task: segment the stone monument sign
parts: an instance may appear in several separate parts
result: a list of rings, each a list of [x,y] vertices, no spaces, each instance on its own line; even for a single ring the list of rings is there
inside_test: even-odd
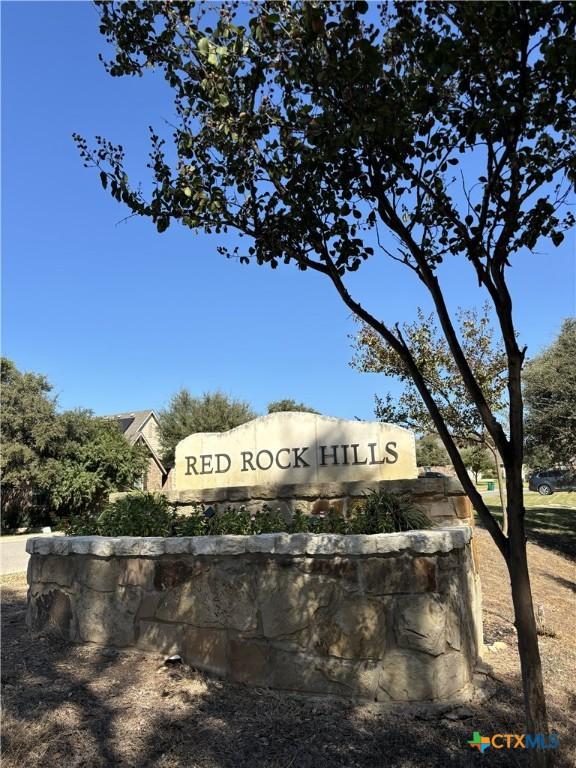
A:
[[[337,419],[304,412],[282,412],[261,417],[224,433],[196,433],[182,440],[175,449],[175,490],[180,491],[214,488],[276,484],[301,484],[408,479],[417,478],[414,434],[408,430],[391,424]]]

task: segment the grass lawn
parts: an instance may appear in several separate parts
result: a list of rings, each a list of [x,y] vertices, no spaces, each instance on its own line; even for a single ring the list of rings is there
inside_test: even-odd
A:
[[[528,538],[544,547],[552,549],[571,558],[576,560],[576,492],[569,492],[555,493],[549,496],[543,496],[535,492],[525,491],[524,498],[526,510],[526,526]],[[497,519],[501,521],[501,510],[496,498],[485,499],[491,511]]]
[[[498,484],[496,478],[492,478],[486,477],[488,478],[483,478],[478,481],[475,485],[478,491],[483,492],[487,491],[489,483],[493,484],[493,490],[497,492],[498,490]]]

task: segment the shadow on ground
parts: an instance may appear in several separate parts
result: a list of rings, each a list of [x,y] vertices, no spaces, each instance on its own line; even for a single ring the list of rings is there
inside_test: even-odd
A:
[[[576,560],[576,509],[543,506],[527,508],[525,520],[528,540]],[[500,523],[501,517],[501,511],[499,507],[489,506],[490,510]],[[477,524],[482,527],[481,521],[477,520]]]
[[[25,598],[21,589],[4,589],[3,667],[4,715],[3,768],[34,768],[47,765],[86,766],[154,766],[158,768],[313,768],[396,766],[401,768],[467,766],[527,766],[526,753],[489,750],[482,756],[466,744],[476,730],[484,734],[524,732],[519,679],[514,675],[496,682],[496,695],[480,709],[472,707],[465,720],[438,719],[424,720],[384,712],[375,705],[353,706],[341,701],[314,699],[235,685],[211,679],[185,667],[165,667],[161,659],[134,652],[75,645],[44,638],[31,639],[24,626]],[[550,719],[560,733],[562,748],[558,765],[567,766],[575,747],[570,715],[550,707]]]

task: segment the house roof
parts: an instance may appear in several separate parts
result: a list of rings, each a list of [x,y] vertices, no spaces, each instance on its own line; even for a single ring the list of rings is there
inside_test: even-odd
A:
[[[164,466],[158,453],[143,433],[142,430],[147,422],[151,418],[158,422],[155,412],[150,410],[126,413],[115,414],[104,417],[116,421],[121,431],[129,443],[133,446],[139,439],[146,445],[154,459],[160,468],[164,475],[168,473]]]
[[[152,415],[157,422],[157,418],[153,410],[147,410],[145,411],[138,411],[127,413],[117,414],[111,415],[105,418],[114,419],[118,424],[121,431],[129,442],[133,445],[137,440],[145,424]]]

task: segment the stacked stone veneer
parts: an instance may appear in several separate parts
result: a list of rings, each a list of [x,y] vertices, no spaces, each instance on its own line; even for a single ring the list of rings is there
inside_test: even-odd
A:
[[[241,683],[318,694],[331,694],[369,700],[406,702],[447,699],[466,689],[472,678],[480,636],[478,584],[470,552],[471,529],[464,525],[431,530],[369,536],[285,534],[183,538],[139,538],[63,537],[32,539],[26,545],[30,553],[28,623],[31,631],[54,634],[73,641],[142,649],[165,654],[178,653],[192,666]]]
[[[212,505],[219,508],[244,506],[248,511],[258,511],[265,505],[289,513],[299,509],[306,514],[313,514],[333,508],[344,514],[355,504],[363,499],[368,491],[378,489],[392,492],[409,494],[415,502],[421,506],[433,523],[471,522],[473,514],[471,504],[458,480],[446,477],[364,482],[344,482],[317,484],[283,485],[275,484],[182,491],[170,490],[165,495],[181,514],[191,511],[199,504]]]

